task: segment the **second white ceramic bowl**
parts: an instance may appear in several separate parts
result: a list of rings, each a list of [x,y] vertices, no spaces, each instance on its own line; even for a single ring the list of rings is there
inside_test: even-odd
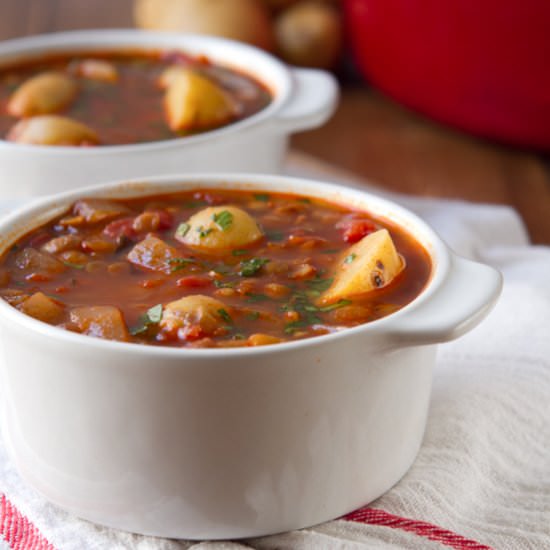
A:
[[[92,30],[60,33],[17,39],[0,43],[0,67],[16,62],[59,53],[124,49],[181,50],[193,55],[205,55],[215,63],[247,73],[267,85],[273,95],[272,103],[257,114],[225,127],[194,136],[149,143],[81,148],[22,145],[0,140],[0,195],[3,199],[48,194],[81,187],[97,182],[179,172],[216,171],[278,172],[286,149],[289,135],[293,132],[318,126],[328,119],[336,105],[338,93],[336,81],[329,73],[320,70],[290,68],[272,56],[256,48],[230,40],[208,36],[128,30]]]

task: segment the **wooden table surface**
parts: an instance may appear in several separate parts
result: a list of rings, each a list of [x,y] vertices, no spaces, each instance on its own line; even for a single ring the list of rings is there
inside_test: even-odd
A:
[[[436,124],[408,111],[362,85],[356,83],[344,85],[340,106],[331,121],[322,128],[293,137],[293,146],[373,181],[391,190],[426,196],[460,198],[465,200],[506,204],[515,207],[523,217],[533,242],[550,244],[550,164],[548,157],[532,152],[507,147],[472,137]],[[0,21],[0,40],[32,34],[70,29],[132,26],[132,0],[1,0]]]

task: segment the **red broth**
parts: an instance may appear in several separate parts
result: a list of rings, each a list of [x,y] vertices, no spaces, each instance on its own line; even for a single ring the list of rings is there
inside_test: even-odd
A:
[[[72,331],[100,337],[146,344],[182,347],[229,347],[268,344],[321,335],[376,320],[397,311],[416,297],[426,285],[432,271],[429,255],[411,235],[390,221],[367,213],[317,199],[288,194],[210,189],[128,200],[79,201],[64,215],[20,238],[3,257],[0,267],[0,295],[15,307],[39,319]],[[345,297],[323,306],[318,302],[332,283],[338,261],[354,261],[349,248],[381,228],[387,228],[405,267],[387,284],[366,293]],[[193,230],[191,216],[209,207],[219,208],[215,218],[220,234],[237,220],[228,214],[229,205],[245,211],[261,230],[262,236],[249,244],[213,252],[182,243],[182,234]],[[213,310],[206,308],[186,314],[174,323],[164,323],[172,302],[191,296],[217,300]],[[208,236],[211,230],[200,226],[197,230]]]
[[[237,106],[237,112],[226,123],[232,123],[250,116],[265,108],[272,99],[269,90],[260,82],[248,75],[213,64],[206,57],[192,57],[179,52],[131,51],[96,52],[73,55],[49,57],[12,66],[0,68],[0,138],[6,138],[19,118],[8,114],[7,107],[11,95],[29,78],[47,72],[54,71],[69,75],[77,82],[78,92],[73,100],[66,106],[51,113],[64,116],[85,124],[97,133],[100,145],[115,145],[157,141],[186,136],[212,129],[219,126],[174,131],[168,125],[163,104],[165,92],[158,83],[159,77],[166,68],[174,66],[189,68],[206,77],[222,88],[230,96]],[[115,69],[118,77],[115,83],[86,77],[79,73],[80,62],[91,59],[108,61]]]

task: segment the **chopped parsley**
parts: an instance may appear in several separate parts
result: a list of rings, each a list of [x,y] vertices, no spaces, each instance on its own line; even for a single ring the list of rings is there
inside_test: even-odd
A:
[[[68,267],[76,269],[84,269],[85,266],[80,264],[76,264],[71,262],[65,261],[62,263]]]
[[[309,288],[312,294],[319,295],[330,287],[333,281],[333,278],[321,279],[323,278],[315,277],[317,278],[307,281],[306,280],[306,284]]]
[[[206,228],[206,230],[203,226],[199,226],[196,230],[199,234],[200,238],[203,238],[210,234],[213,230],[213,228]]]
[[[235,256],[240,256],[245,255],[249,253],[249,251],[245,249],[236,249],[232,251],[232,255]]]
[[[355,260],[357,256],[355,253],[351,253],[344,259],[344,263],[346,264],[350,264],[351,263]]]
[[[246,314],[246,316],[247,319],[252,321],[257,320],[260,316],[260,312],[258,311],[252,311]]]
[[[220,212],[213,214],[212,218],[215,223],[219,226],[221,230],[225,232],[232,226],[233,220],[233,214],[227,210],[224,210]]]
[[[255,275],[265,264],[267,264],[270,260],[266,258],[251,258],[253,259],[241,261],[239,275],[246,277],[251,277]]]
[[[147,331],[150,326],[158,324],[162,318],[162,314],[163,308],[162,304],[157,304],[149,309],[147,312],[139,317],[138,324],[137,326],[130,330],[130,334],[134,336],[141,334]]]
[[[176,235],[180,237],[184,237],[188,232],[190,229],[190,225],[187,223],[181,223],[178,227],[176,231]]]
[[[253,195],[255,200],[263,202],[267,202],[271,199],[270,198],[269,194],[263,193],[258,193]]]
[[[217,310],[217,311],[220,316],[226,323],[231,324],[233,323],[233,321],[231,317],[227,311],[225,309],[221,308]]]
[[[341,251],[338,249],[327,249],[325,250],[319,251],[323,254],[335,254]]]
[[[347,299],[340,299],[339,301],[329,305],[320,307],[319,306],[318,311],[322,312],[326,312],[341,308],[342,307],[352,304],[352,301]]]
[[[323,321],[317,314],[331,311],[351,304],[351,300],[342,299],[335,303],[324,306],[317,306],[311,302],[309,296],[310,292],[296,291],[292,296],[289,302],[280,307],[284,311],[295,311],[300,314],[300,319],[289,323],[285,327],[285,334],[291,334],[300,329],[304,329],[308,328],[312,325]]]
[[[216,288],[232,288],[236,285],[236,281],[231,281],[225,282],[218,280],[215,279],[213,282]]]
[[[172,258],[168,260],[168,262],[171,267],[171,272],[173,273],[178,271],[186,267],[187,265],[195,263],[195,260],[188,258]]]

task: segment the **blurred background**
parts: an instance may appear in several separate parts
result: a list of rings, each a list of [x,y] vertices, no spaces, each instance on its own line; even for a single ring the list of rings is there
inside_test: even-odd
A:
[[[336,74],[342,86],[341,103],[334,117],[323,128],[294,136],[292,147],[391,190],[423,196],[445,197],[512,205],[522,214],[533,242],[550,244],[550,70],[550,3],[546,0],[499,1],[439,0],[1,0],[0,40],[68,29],[128,27],[214,34],[248,42],[271,52],[290,64],[328,69]]]

